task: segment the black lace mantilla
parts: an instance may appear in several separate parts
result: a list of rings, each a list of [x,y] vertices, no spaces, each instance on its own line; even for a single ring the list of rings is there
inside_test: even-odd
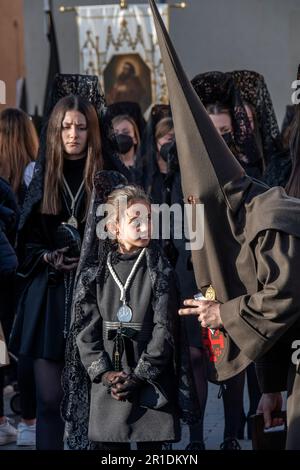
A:
[[[237,150],[233,152],[245,167],[247,170],[247,165],[254,165],[262,158],[265,181],[272,186],[279,184],[282,165],[280,161],[285,159],[278,124],[270,94],[263,76],[255,71],[243,70],[237,70],[230,72],[209,72],[197,75],[192,81],[195,90],[205,106],[217,101],[228,106],[231,111],[233,119],[234,133]],[[255,112],[256,135],[252,132],[244,107],[245,102],[250,104],[253,108]],[[274,158],[279,166],[276,174],[269,175],[270,171],[269,168],[274,168]]]
[[[256,116],[261,134],[264,153],[268,155],[268,160],[273,155],[279,151],[282,151],[282,146],[280,137],[280,133],[271,97],[263,76],[255,71],[244,70],[232,71],[231,74],[240,91],[243,101],[250,103],[255,110]]]
[[[196,92],[205,106],[219,102],[226,106],[230,109],[232,120],[234,136],[235,148],[233,152],[236,157],[244,167],[248,165],[254,165],[260,158],[260,154],[244,107],[240,93],[229,73],[215,72],[209,72],[197,75],[191,82]]]

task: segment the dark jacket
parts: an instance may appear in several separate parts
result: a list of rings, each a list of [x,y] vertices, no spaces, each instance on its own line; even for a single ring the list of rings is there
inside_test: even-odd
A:
[[[16,230],[18,218],[18,208],[13,191],[8,183],[4,179],[0,178],[0,319],[2,319],[12,312],[12,299],[11,288],[13,284],[14,275],[16,271],[18,262],[14,249]]]
[[[2,178],[0,178],[0,274],[1,278],[15,272],[17,267],[17,258],[13,248],[15,241],[16,230],[18,218],[18,208],[14,194],[9,184]]]
[[[82,361],[92,381],[89,426],[89,436],[91,440],[105,442],[154,441],[177,440],[179,436],[178,419],[176,411],[176,385],[174,365],[174,335],[173,330],[177,312],[176,293],[176,286],[173,280],[173,274],[168,264],[160,258],[159,252],[148,248],[147,255],[140,263],[133,282],[128,290],[128,299],[133,312],[132,322],[122,326],[135,332],[135,337],[132,333],[129,339],[125,340],[124,352],[121,356],[122,369],[127,372],[134,371],[144,384],[131,400],[124,402],[118,402],[109,395],[105,386],[99,382],[102,373],[114,369],[113,363],[114,337],[117,326],[117,311],[121,304],[119,300],[119,290],[111,276],[105,274],[92,284],[81,305],[86,314],[91,316],[90,321],[77,337],[77,342]],[[139,252],[132,255],[117,255],[114,261],[115,269],[120,280],[125,283]],[[164,294],[159,296],[154,292],[151,278],[154,274],[157,267],[161,267],[166,285],[160,287],[165,290]],[[149,265],[151,256],[153,266]]]
[[[103,442],[154,441],[175,440],[179,439],[178,416],[179,407],[184,419],[194,418],[197,414],[193,387],[190,387],[190,379],[189,366],[179,330],[177,310],[177,288],[173,270],[155,243],[152,241],[146,252],[146,259],[141,271],[139,284],[144,292],[142,296],[130,289],[130,302],[137,303],[133,309],[134,315],[142,313],[143,337],[137,337],[133,350],[140,352],[135,355],[133,366],[136,375],[143,379],[145,384],[140,390],[140,395],[135,404],[116,402],[109,396],[101,383],[97,383],[102,374],[111,368],[112,341],[107,338],[108,329],[102,326],[111,326],[109,315],[117,312],[119,293],[108,301],[110,289],[105,293],[100,289],[101,281],[107,279],[102,267],[90,267],[82,272],[76,287],[73,306],[75,312],[69,337],[63,381],[65,394],[62,406],[62,414],[66,422],[66,435],[69,447],[75,449],[94,448],[93,441]],[[147,307],[145,322],[143,321],[144,309],[137,307],[139,302],[146,303]],[[151,331],[146,328],[146,321],[152,316],[152,326]],[[121,366],[128,368],[127,358]],[[100,266],[104,266],[104,261],[100,261]],[[150,295],[151,301],[147,305]],[[150,334],[146,339],[146,332]],[[104,308],[109,304],[109,309]]]

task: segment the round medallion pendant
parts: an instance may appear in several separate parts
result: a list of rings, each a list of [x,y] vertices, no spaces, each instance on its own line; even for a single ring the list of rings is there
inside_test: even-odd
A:
[[[120,323],[127,323],[131,321],[132,317],[132,311],[130,307],[128,305],[124,304],[125,305],[121,306],[117,313],[117,317]]]

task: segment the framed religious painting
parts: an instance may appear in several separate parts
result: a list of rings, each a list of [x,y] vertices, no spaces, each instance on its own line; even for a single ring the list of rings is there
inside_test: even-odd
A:
[[[144,114],[156,103],[168,103],[166,81],[152,16],[149,6],[142,4],[137,5],[131,4],[125,9],[121,9],[119,5],[109,5],[85,7],[76,7],[79,33],[80,59],[80,72],[97,75],[104,90],[108,104],[123,101],[131,101],[138,102]],[[169,10],[168,5],[159,5],[160,12],[167,27],[169,22]]]

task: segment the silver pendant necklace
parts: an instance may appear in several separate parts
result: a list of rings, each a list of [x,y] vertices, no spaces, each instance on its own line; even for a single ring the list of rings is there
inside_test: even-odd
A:
[[[120,323],[127,323],[131,321],[133,315],[132,310],[126,302],[126,292],[129,286],[131,281],[135,274],[139,263],[144,255],[146,250],[144,247],[134,264],[130,273],[126,281],[125,285],[123,285],[118,277],[111,264],[111,252],[109,253],[107,261],[107,265],[112,276],[119,288],[121,293],[120,300],[123,304],[119,309],[117,313],[117,317]]]
[[[71,200],[71,210],[70,208],[71,215],[67,222],[67,223],[71,225],[77,229],[78,227],[78,222],[75,216],[75,206],[78,199],[80,195],[84,185],[84,179],[82,182],[75,196],[76,197],[74,197],[70,188],[64,176],[63,177],[63,182],[64,186],[68,193]]]

